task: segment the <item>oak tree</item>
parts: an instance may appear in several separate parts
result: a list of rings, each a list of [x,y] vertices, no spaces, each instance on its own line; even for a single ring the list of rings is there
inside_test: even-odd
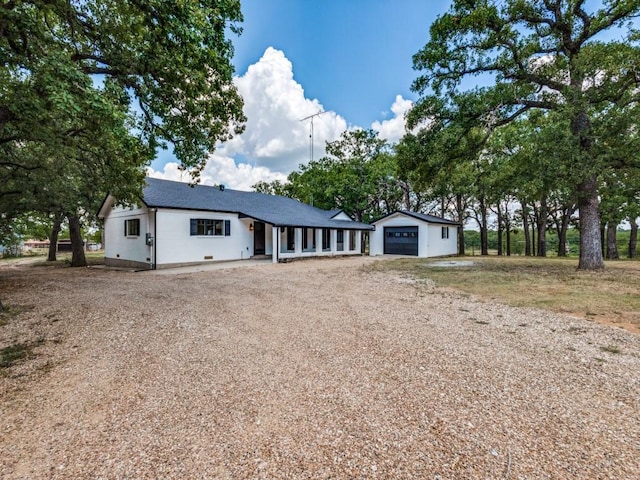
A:
[[[569,120],[572,136],[572,155],[568,156],[565,168],[575,173],[573,189],[578,203],[580,219],[580,269],[596,270],[603,268],[600,229],[598,180],[607,165],[593,148],[597,140],[592,127],[594,111],[604,117],[608,107],[622,103],[637,103],[640,92],[640,58],[639,35],[632,22],[640,13],[640,0],[604,0],[596,7],[585,0],[454,0],[450,11],[439,17],[431,26],[429,42],[414,56],[414,67],[421,72],[412,88],[422,95],[410,115],[410,126],[427,118],[444,122],[454,121],[469,128],[481,127],[495,129],[534,109],[555,111]]]

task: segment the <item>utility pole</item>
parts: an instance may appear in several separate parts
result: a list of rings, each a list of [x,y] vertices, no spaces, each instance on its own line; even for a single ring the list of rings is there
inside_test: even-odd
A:
[[[313,159],[313,145],[314,123],[314,118],[327,112],[320,110],[320,111],[316,113],[303,118],[299,121],[304,121],[310,119],[310,160],[312,163]]]

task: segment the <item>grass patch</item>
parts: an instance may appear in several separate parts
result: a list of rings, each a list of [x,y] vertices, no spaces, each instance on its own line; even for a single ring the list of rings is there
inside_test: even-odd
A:
[[[70,265],[72,257],[71,251],[56,254],[56,262],[50,262],[46,260],[46,256],[44,256],[33,265],[51,267],[57,267]],[[85,256],[88,266],[100,265],[104,265],[104,251],[97,251],[95,252],[85,252]]]
[[[3,308],[0,312],[0,327],[8,324],[9,320],[15,317],[20,311],[20,309],[12,306],[4,305],[3,304]]]
[[[32,352],[36,346],[41,345],[44,341],[44,339],[40,339],[34,342],[29,342],[19,343],[0,349],[0,368],[8,368],[16,362],[24,359],[34,354]]]
[[[449,288],[487,300],[520,307],[534,307],[595,320],[599,322],[619,325],[640,334],[640,281],[640,261],[608,261],[603,272],[583,272],[577,270],[577,258],[490,257],[468,257],[464,259],[472,263],[460,266],[437,266],[441,259],[398,259],[375,263],[373,268],[408,273],[419,279],[430,279],[439,287]]]
[[[621,349],[618,347],[614,345],[606,345],[608,346],[604,346],[600,347],[600,350],[608,353],[615,354],[619,354],[621,353]]]

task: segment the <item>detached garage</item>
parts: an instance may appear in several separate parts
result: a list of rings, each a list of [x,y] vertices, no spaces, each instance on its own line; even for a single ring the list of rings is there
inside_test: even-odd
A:
[[[457,254],[457,233],[458,223],[440,217],[407,211],[398,211],[373,222],[376,230],[370,233],[370,255],[402,255],[422,257],[428,257],[449,256]]]

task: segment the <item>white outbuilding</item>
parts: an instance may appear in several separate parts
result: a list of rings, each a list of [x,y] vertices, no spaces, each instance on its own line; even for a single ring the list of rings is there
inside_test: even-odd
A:
[[[375,229],[370,235],[370,256],[388,254],[413,256],[422,257],[431,257],[452,256],[457,254],[458,232],[459,223],[439,217],[420,213],[405,211],[398,211],[381,218],[373,222]]]

